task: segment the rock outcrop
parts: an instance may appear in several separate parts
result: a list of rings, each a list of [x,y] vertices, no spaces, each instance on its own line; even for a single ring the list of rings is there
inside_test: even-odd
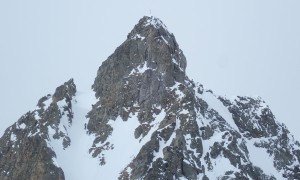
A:
[[[38,102],[37,109],[33,111],[30,111],[24,115],[15,123],[6,130],[3,136],[0,140],[0,180],[22,180],[26,179],[31,180],[51,180],[55,179],[60,180],[64,180],[64,171],[56,164],[56,155],[51,146],[51,140],[59,140],[62,142],[62,146],[66,148],[70,145],[71,141],[66,131],[66,128],[60,128],[66,124],[71,127],[73,114],[71,101],[76,92],[76,87],[72,79],[57,88],[53,96],[49,95],[42,97]]]

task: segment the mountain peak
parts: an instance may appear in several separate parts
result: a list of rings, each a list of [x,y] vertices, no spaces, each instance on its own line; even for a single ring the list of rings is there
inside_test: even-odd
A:
[[[130,40],[131,39],[137,40],[138,39],[143,41],[143,40],[147,41],[147,42],[156,40],[157,41],[161,40],[163,44],[165,44],[173,48],[178,48],[178,45],[173,34],[169,32],[169,31],[166,25],[159,19],[155,17],[151,16],[145,16],[139,20],[138,24],[136,24],[133,30],[129,33],[127,38]]]
[[[261,98],[256,98],[241,96],[229,99],[216,95],[210,90],[204,89],[202,85],[192,81],[185,75],[186,60],[176,41],[174,36],[158,18],[144,16],[129,34],[127,39],[102,64],[99,68],[92,88],[95,92],[96,101],[89,101],[85,93],[76,93],[76,86],[72,79],[57,87],[53,95],[48,94],[40,99],[36,109],[27,113],[6,130],[0,141],[0,180],[21,179],[67,180],[88,179],[146,179],[187,179],[191,180],[234,179],[253,179],[257,180],[296,179],[300,180],[300,143],[296,141],[285,126],[277,121],[271,110]]]
[[[108,59],[103,62],[101,67],[99,67],[98,74],[92,87],[96,92],[96,97],[99,97],[109,91],[108,89],[118,83],[122,87],[128,78],[132,77],[134,75],[142,74],[150,76],[154,79],[161,81],[163,81],[164,87],[171,87],[177,82],[183,82],[186,77],[185,73],[186,65],[186,59],[179,47],[173,34],[171,34],[161,20],[153,17],[144,16],[134,27],[132,31],[128,34],[127,38],[115,51]],[[109,81],[104,77],[108,75],[111,77]]]
[[[166,30],[168,30],[168,29],[164,23],[158,18],[153,16],[144,16],[141,20],[140,18],[139,24],[141,24],[145,27],[150,26],[152,26],[157,29],[162,28]]]

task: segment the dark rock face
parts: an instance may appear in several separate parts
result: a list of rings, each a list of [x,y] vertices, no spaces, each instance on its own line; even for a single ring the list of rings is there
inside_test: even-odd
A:
[[[65,149],[70,145],[71,141],[67,134],[64,130],[59,128],[59,126],[64,116],[71,126],[73,114],[71,101],[76,92],[76,87],[72,79],[57,88],[52,98],[56,100],[51,100],[51,95],[47,95],[39,100],[36,110],[29,112],[24,115],[14,124],[7,129],[0,141],[0,180],[21,180],[25,179],[32,180],[55,180],[53,179],[64,180],[64,174],[62,169],[55,162],[56,155],[49,144],[50,137],[54,139],[62,139],[62,145]],[[62,103],[61,107],[56,103]]]

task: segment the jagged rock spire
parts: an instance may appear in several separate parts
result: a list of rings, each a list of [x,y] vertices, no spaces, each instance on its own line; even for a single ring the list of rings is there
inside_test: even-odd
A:
[[[119,83],[133,71],[137,71],[140,69],[155,71],[162,75],[162,79],[168,87],[175,84],[175,81],[183,81],[185,77],[186,59],[179,47],[173,34],[169,33],[166,27],[159,19],[152,17],[146,17],[145,15],[128,35],[124,43],[116,49],[114,53],[105,61],[99,69],[93,87],[96,92],[96,96],[98,97],[105,93],[105,88],[109,87],[113,84]],[[104,83],[104,75],[110,75],[110,81]]]
[[[150,123],[155,119],[155,111],[158,115],[165,108],[170,107],[176,96],[176,92],[170,93],[173,86],[179,83],[183,84],[182,89],[186,89],[185,85],[192,84],[185,75],[186,60],[176,41],[174,35],[170,33],[165,25],[157,18],[144,16],[128,35],[124,43],[118,47],[112,55],[99,67],[97,76],[92,87],[96,93],[96,96],[99,100],[88,114],[89,122],[87,126],[88,132],[97,135],[93,145],[90,150],[94,157],[99,157],[102,164],[105,164],[104,152],[114,146],[107,141],[113,130],[112,126],[107,121],[120,117],[126,121],[134,113],[138,114],[138,125],[133,135],[137,138],[147,135],[150,127]]]
[[[120,116],[126,121],[131,111],[137,111],[132,108],[134,104],[138,104],[145,114],[150,114],[151,108],[154,104],[161,104],[166,107],[167,88],[174,86],[177,82],[184,83],[187,77],[185,73],[186,63],[185,57],[179,47],[173,34],[169,32],[164,24],[157,18],[144,16],[129,34],[123,44],[118,47],[112,55],[105,60],[99,68],[93,85],[92,86],[96,96],[99,100],[95,105],[88,115],[90,119],[87,127],[90,133],[103,134],[95,139],[95,144],[99,142],[104,142],[112,131],[112,128],[107,123],[109,119],[114,119]],[[94,150],[95,154],[99,154],[100,150]],[[130,111],[125,111],[124,108],[129,107]]]

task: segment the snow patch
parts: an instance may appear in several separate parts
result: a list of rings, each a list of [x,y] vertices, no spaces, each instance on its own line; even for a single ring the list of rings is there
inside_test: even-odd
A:
[[[232,128],[238,132],[239,132],[239,129],[235,123],[232,117],[232,115],[229,111],[215,95],[209,92],[203,92],[203,94],[201,95],[197,93],[196,95],[201,99],[204,99],[202,100],[206,101],[210,108],[214,109],[220,116],[224,118],[231,128]]]
[[[42,108],[46,109],[50,106],[52,102],[52,98],[49,98],[49,99],[43,102],[45,106]]]
[[[181,114],[189,114],[189,111],[187,109],[183,109],[180,113]]]
[[[15,134],[11,133],[10,139],[13,143],[14,142],[17,140],[17,136]]]
[[[146,61],[143,65],[138,68],[138,72],[140,73],[144,73],[147,69],[149,69],[147,66],[147,65]]]
[[[160,36],[163,41],[168,45],[169,45],[169,42],[162,36]]]
[[[135,68],[130,72],[129,76],[133,75],[137,73],[141,74],[145,72],[146,70],[150,69],[152,69],[148,67],[146,61],[145,63],[141,65],[136,69]]]
[[[180,126],[180,121],[177,117],[176,119],[176,125],[174,130],[172,134],[168,140],[166,141],[162,141],[164,140],[160,139],[159,144],[159,150],[160,151],[156,152],[153,153],[154,157],[152,162],[154,162],[159,158],[163,158],[163,149],[168,146],[170,146],[173,140],[176,136],[176,132],[178,128],[179,130]]]
[[[92,145],[95,138],[93,135],[88,135],[84,127],[87,122],[86,115],[90,109],[89,108],[96,100],[92,91],[87,92],[89,93],[80,92],[76,93],[76,101],[74,98],[72,101],[72,107],[74,114],[74,116],[71,127],[69,124],[67,116],[65,114],[62,118],[59,126],[59,130],[64,132],[70,137],[71,141],[71,145],[64,149],[62,143],[63,138],[57,139],[53,139],[52,137],[56,130],[48,126],[49,136],[50,139],[47,143],[48,147],[54,150],[56,154],[56,160],[57,164],[63,169],[65,176],[66,180],[98,179],[102,179],[102,175],[99,171],[100,166],[98,158],[92,158],[91,154],[88,153],[89,149]],[[63,100],[57,104],[59,107],[63,107],[65,105]]]
[[[40,120],[42,118],[38,115],[40,114],[36,111],[34,113],[34,117],[36,120]]]
[[[175,94],[179,96],[178,97],[179,100],[183,98],[185,95],[180,89],[179,91],[179,85],[180,87],[181,83],[177,82],[171,87],[170,86],[170,91],[171,91],[175,90]]]
[[[128,163],[132,161],[138,153],[140,149],[144,144],[145,140],[140,142],[138,139],[135,139],[134,134],[135,129],[139,126],[139,122],[137,117],[138,116],[134,115],[126,121],[123,121],[121,117],[119,117],[115,120],[111,120],[107,123],[110,124],[113,129],[111,136],[109,136],[106,142],[110,142],[114,148],[110,150],[104,151],[104,156],[106,164],[98,168],[101,175],[101,179],[117,179],[120,174],[122,170],[124,170]]]
[[[172,62],[178,66],[181,71],[185,71],[184,70],[180,65],[175,58],[172,58]]]
[[[213,168],[214,169],[206,171],[206,175],[207,175],[209,179],[219,179],[219,177],[224,176],[226,171],[235,171],[239,172],[239,170],[230,163],[229,159],[225,158],[221,153],[216,159],[210,158],[211,164]],[[201,158],[201,162],[207,162],[204,160],[204,156],[211,151],[211,148],[215,142],[222,142],[222,137],[224,134],[224,132],[219,132],[215,131],[214,135],[209,139],[208,140],[204,140],[202,141],[203,147],[203,157]],[[208,165],[205,163],[203,163],[203,164],[207,170],[208,169]],[[236,177],[232,174],[233,175],[229,175],[226,177],[234,178]]]
[[[179,65],[175,58],[172,58],[172,62],[177,65],[179,66]]]
[[[29,132],[28,137],[30,137],[35,136],[35,135],[40,133],[40,129],[36,129],[38,130],[36,132],[32,134],[31,130],[30,133]]]
[[[146,27],[150,25],[154,26],[157,30],[158,29],[161,27],[168,31],[168,29],[164,23],[159,19],[155,17],[151,16],[144,25]]]
[[[247,140],[247,148],[249,152],[249,158],[252,163],[256,166],[262,169],[264,173],[268,175],[272,175],[277,179],[282,179],[282,174],[276,170],[276,169],[274,166],[273,159],[266,151],[266,149],[258,147],[255,146],[256,140],[254,139],[250,139],[252,140]]]
[[[229,159],[226,158],[222,156],[220,156],[215,159],[210,158],[213,166],[213,170],[211,171],[207,171],[206,175],[207,175],[209,179],[218,179],[223,176],[225,176],[231,178],[236,178],[233,172],[231,175],[226,175],[224,174],[228,171],[232,171],[239,172],[240,170],[235,167],[230,163]]]
[[[151,128],[145,137],[140,138],[141,143],[145,144],[146,143],[151,140],[151,135],[157,130],[158,130],[159,125],[161,121],[165,118],[166,114],[165,110],[163,108],[160,113],[158,115],[154,114],[153,117],[154,117],[154,121],[151,122],[150,125]],[[161,107],[159,106],[156,108],[161,109]]]
[[[141,39],[142,41],[146,38],[145,37],[140,35],[141,34],[137,34],[130,39],[132,39],[136,40],[137,39]]]
[[[52,157],[52,161],[53,163],[56,167],[60,167],[55,157]]]
[[[20,129],[25,129],[26,125],[23,123],[21,124],[17,124],[17,128]]]

